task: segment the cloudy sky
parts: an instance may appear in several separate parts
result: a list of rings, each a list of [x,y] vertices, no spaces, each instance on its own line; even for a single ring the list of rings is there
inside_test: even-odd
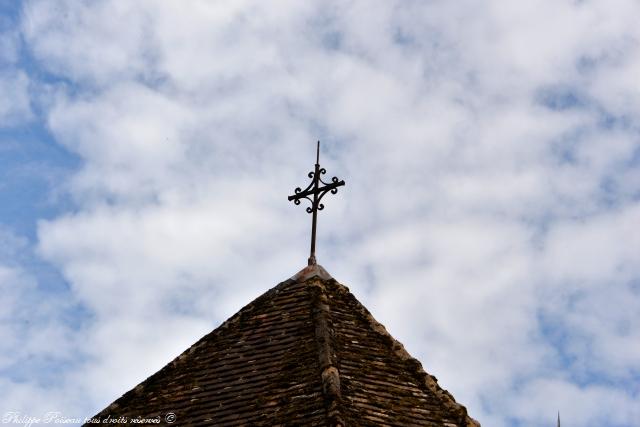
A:
[[[307,265],[310,216],[285,199],[296,186],[306,186],[317,139],[322,141],[321,164],[348,184],[328,201],[319,219],[318,261],[338,280],[348,286],[382,324],[486,427],[552,426],[559,410],[565,426],[640,426],[640,18],[640,5],[636,0],[440,1],[6,1],[0,3],[0,305],[0,415],[12,410],[36,417],[52,409],[72,418],[92,415],[162,366],[254,298]]]

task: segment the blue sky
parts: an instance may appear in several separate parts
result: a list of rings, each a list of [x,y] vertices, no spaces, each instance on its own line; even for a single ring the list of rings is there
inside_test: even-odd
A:
[[[318,261],[361,300],[381,323],[485,426],[553,426],[558,409],[566,425],[634,427],[640,423],[640,232],[640,88],[639,5],[632,0],[522,3],[488,2],[276,2],[132,2],[103,0],[98,2],[46,1],[2,2],[0,11],[0,303],[8,309],[0,317],[0,416],[12,411],[36,417],[53,410],[72,418],[92,415],[158,369],[245,304],[306,265],[309,218],[285,200],[312,167],[315,140],[322,139],[323,167],[348,182],[319,217]]]

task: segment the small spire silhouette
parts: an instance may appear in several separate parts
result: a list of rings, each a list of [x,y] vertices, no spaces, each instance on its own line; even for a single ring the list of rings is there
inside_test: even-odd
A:
[[[560,415],[558,410],[557,421],[557,427],[560,427],[561,423],[560,425]]]
[[[293,201],[297,205],[301,204],[301,199],[305,198],[311,203],[311,207],[307,207],[306,211],[312,214],[312,228],[310,256],[308,260],[308,265],[316,265],[315,249],[317,220],[317,211],[324,209],[324,205],[320,202],[323,196],[329,191],[333,194],[337,193],[339,187],[345,185],[345,182],[334,176],[331,180],[331,183],[326,183],[319,177],[327,172],[324,168],[320,168],[319,162],[320,140],[317,143],[317,154],[315,166],[315,171],[309,172],[308,177],[312,179],[311,183],[303,190],[299,187],[295,188],[294,195],[288,196],[288,201]],[[320,187],[320,183],[325,185]],[[309,196],[314,196],[312,200]]]

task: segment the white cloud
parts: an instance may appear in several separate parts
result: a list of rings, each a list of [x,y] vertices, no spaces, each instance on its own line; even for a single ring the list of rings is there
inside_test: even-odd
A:
[[[84,83],[103,84],[142,75],[145,68],[153,64],[153,59],[143,54],[149,41],[147,28],[141,2],[138,7],[121,1],[114,2],[102,2],[92,5],[67,2],[50,3],[46,2],[33,2],[26,4],[23,13],[22,27],[27,43],[37,57],[46,62],[46,66],[52,71],[61,73]]]
[[[31,82],[27,74],[16,67],[20,56],[20,35],[14,23],[0,15],[0,128],[4,128],[22,124],[33,118],[29,91]]]
[[[47,291],[38,281],[37,275],[29,269],[31,248],[26,240],[0,225],[0,304],[3,308],[0,320],[0,369],[3,373],[0,383],[0,392],[3,396],[2,416],[9,410],[26,414],[36,414],[67,408],[71,411],[86,411],[90,406],[80,396],[84,387],[82,383],[71,383],[65,373],[64,365],[72,363],[83,351],[79,344],[81,328],[73,329],[63,318],[75,302],[66,296]]]
[[[638,220],[638,125],[640,98],[634,79],[639,64],[637,4],[631,1],[545,2],[534,5],[472,2],[390,3],[373,7],[368,2],[328,3],[190,2],[188,7],[174,3],[108,1],[91,3],[33,1],[26,6],[22,25],[26,42],[42,68],[65,79],[45,102],[49,128],[59,143],[81,156],[83,165],[68,187],[78,210],[39,223],[40,253],[62,270],[74,294],[95,316],[95,322],[82,336],[91,358],[69,381],[83,384],[95,410],[150,374],[211,327],[305,263],[309,223],[302,209],[286,205],[284,191],[303,184],[317,138],[323,139],[323,166],[348,182],[320,218],[319,258],[334,276],[348,284],[375,314],[485,425],[543,425],[560,408],[575,425],[601,425],[606,418],[631,426],[638,415],[627,408],[638,403],[637,391],[627,385],[638,371],[638,243],[633,229]]]
[[[596,386],[588,387],[580,387],[567,381],[540,379],[527,384],[524,389],[514,398],[506,395],[506,399],[509,414],[515,418],[527,419],[531,420],[538,425],[542,425],[553,419],[555,414],[546,414],[539,411],[541,406],[548,406],[550,401],[559,410],[565,422],[578,425],[589,425],[597,422],[607,425],[633,425],[640,417],[640,413],[633,399],[621,392],[607,387]]]

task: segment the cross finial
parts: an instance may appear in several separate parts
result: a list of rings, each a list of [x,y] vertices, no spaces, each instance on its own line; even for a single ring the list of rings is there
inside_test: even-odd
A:
[[[333,194],[337,194],[338,187],[346,185],[342,179],[340,182],[336,176],[331,179],[331,183],[327,183],[322,180],[320,176],[325,174],[326,170],[319,165],[319,160],[320,140],[317,143],[317,152],[315,168],[314,172],[309,172],[308,177],[312,179],[311,183],[303,190],[298,186],[294,191],[294,195],[288,196],[288,201],[293,201],[297,205],[301,204],[301,199],[305,198],[311,202],[311,207],[307,207],[306,211],[312,214],[312,224],[311,245],[310,256],[308,260],[308,265],[316,265],[315,249],[317,218],[317,211],[324,209],[324,205],[320,202],[323,196],[329,191]],[[314,196],[312,200],[309,196]],[[322,186],[319,184],[325,184]]]

